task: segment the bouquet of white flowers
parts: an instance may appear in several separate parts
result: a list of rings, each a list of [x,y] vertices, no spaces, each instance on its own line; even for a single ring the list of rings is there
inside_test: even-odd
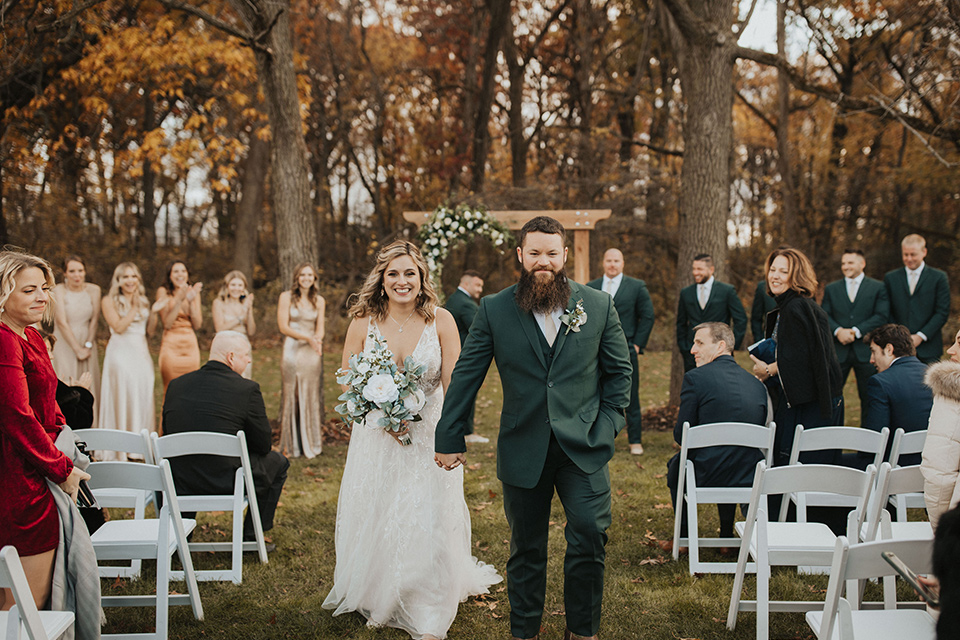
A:
[[[350,357],[348,367],[338,369],[336,373],[338,383],[349,388],[337,398],[343,402],[334,408],[348,423],[361,424],[372,429],[380,428],[393,433],[405,432],[407,423],[421,420],[420,412],[425,404],[425,393],[418,388],[418,381],[425,369],[424,365],[416,363],[410,355],[405,360],[402,372],[396,364],[393,355],[382,336],[371,335],[366,339],[374,341],[370,349]],[[412,443],[408,432],[399,437],[400,444],[406,446]]]

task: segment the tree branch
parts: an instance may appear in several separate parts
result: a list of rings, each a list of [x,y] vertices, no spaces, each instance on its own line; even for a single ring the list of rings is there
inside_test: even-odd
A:
[[[261,33],[255,35],[242,31],[199,8],[179,0],[159,0],[161,4],[170,9],[179,10],[199,18],[214,27],[238,39],[246,46],[272,56],[272,50],[268,47],[264,46],[261,42],[273,27],[283,10],[279,10],[270,23]]]
[[[685,38],[690,39],[710,38],[717,35],[716,30],[698,16],[690,7],[686,0],[660,0],[672,16],[678,28]]]
[[[745,97],[741,91],[737,90],[736,89],[735,94],[748,108],[751,112],[763,122],[775,133],[776,133],[778,125],[762,112],[759,108],[754,105]]]

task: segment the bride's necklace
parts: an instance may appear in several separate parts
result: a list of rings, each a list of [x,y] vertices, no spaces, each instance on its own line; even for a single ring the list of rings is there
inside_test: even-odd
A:
[[[388,311],[388,316],[398,327],[398,333],[403,333],[403,328],[405,325],[416,311],[416,307],[407,317],[402,323],[398,322]]]

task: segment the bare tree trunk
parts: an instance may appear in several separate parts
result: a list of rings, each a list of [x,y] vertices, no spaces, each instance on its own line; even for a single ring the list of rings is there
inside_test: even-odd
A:
[[[789,141],[790,85],[789,75],[782,69],[778,69],[778,107],[779,115],[776,132],[778,151],[778,166],[782,185],[781,194],[784,238],[797,238],[799,231],[796,191],[792,167]],[[782,0],[777,4],[777,46],[779,54],[785,57],[785,31],[786,1]]]
[[[150,262],[156,253],[156,217],[155,195],[156,177],[150,159],[145,157],[143,161],[142,194],[142,201],[140,215],[138,219],[138,226],[137,243],[138,253],[144,258],[146,262]],[[150,91],[146,90],[144,94],[144,112],[142,126],[142,131],[146,133],[154,128],[155,116],[155,104]]]
[[[271,131],[271,193],[276,220],[276,229],[281,277],[284,282],[289,281],[296,264],[303,261],[316,264],[319,256],[317,222],[309,197],[309,184],[307,166],[307,151],[303,132],[293,55],[293,37],[290,21],[290,0],[230,0],[230,4],[242,17],[253,34],[265,34],[260,41],[265,48],[254,48],[259,81],[263,89]]]
[[[241,197],[237,212],[234,251],[234,267],[244,273],[252,286],[254,279],[254,270],[256,258],[258,237],[257,232],[264,200],[265,184],[270,155],[270,146],[268,142],[261,139],[256,131],[251,134],[249,148],[245,163]]]
[[[473,139],[471,190],[475,192],[482,191],[485,179],[485,166],[490,145],[489,119],[496,87],[494,81],[498,65],[498,56],[500,49],[500,44],[504,37],[510,17],[510,8],[511,0],[485,0],[490,17],[490,22],[482,69],[480,91],[478,97]]]
[[[679,202],[679,245],[675,294],[691,282],[690,266],[695,255],[702,252],[713,255],[718,280],[724,280],[727,258],[727,225],[730,201],[730,154],[733,130],[732,120],[734,52],[735,38],[729,30],[734,21],[733,4],[723,0],[662,0],[673,19],[666,26],[676,55],[686,111],[683,133],[684,151]],[[683,371],[677,351],[673,357],[670,403],[678,403]]]

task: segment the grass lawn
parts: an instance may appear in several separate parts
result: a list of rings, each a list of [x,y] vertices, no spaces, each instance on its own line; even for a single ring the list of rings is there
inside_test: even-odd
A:
[[[267,565],[260,565],[253,554],[246,555],[243,584],[200,583],[205,621],[194,621],[189,607],[171,607],[171,638],[193,639],[201,637],[238,639],[309,638],[402,639],[409,636],[396,629],[367,629],[361,616],[352,613],[334,618],[320,606],[331,586],[335,562],[334,527],[339,484],[348,446],[332,443],[318,458],[293,460],[274,528],[266,537],[278,546]],[[613,495],[613,519],[607,551],[603,620],[600,635],[605,639],[754,638],[755,615],[742,613],[735,632],[724,629],[733,576],[689,577],[685,558],[676,563],[655,544],[672,536],[673,513],[665,479],[666,461],[675,453],[671,432],[647,432],[644,457],[629,455],[625,434],[621,434],[610,470]],[[503,573],[508,555],[508,534],[495,467],[495,445],[501,396],[498,376],[492,371],[478,399],[477,432],[492,438],[489,444],[470,446],[465,484],[466,500],[471,509],[475,554]],[[510,637],[506,588],[500,583],[491,595],[463,602],[448,636],[452,638],[502,640]],[[550,546],[547,598],[541,639],[561,639],[564,626],[562,589],[563,515],[559,501],[555,501]],[[642,358],[641,399],[645,408],[667,402],[669,353],[649,353]],[[254,377],[262,384],[269,416],[277,417],[280,403],[279,348],[260,348],[255,352]],[[776,598],[823,599],[826,577],[798,577],[794,572],[776,571],[771,592]],[[128,633],[152,629],[153,609],[108,609],[106,633]],[[771,638],[812,638],[801,614],[772,614]],[[103,594],[153,591],[155,573],[151,566],[137,585],[121,580],[102,580]],[[198,539],[219,539],[229,528],[229,517],[201,514]],[[336,397],[333,376],[340,354],[326,355],[326,401],[329,419]],[[852,377],[847,389],[849,424],[859,424],[859,409]],[[200,569],[227,564],[229,554],[208,555],[194,559]],[[703,509],[703,526],[718,526],[714,507]],[[747,578],[747,597],[754,598],[753,579]]]

